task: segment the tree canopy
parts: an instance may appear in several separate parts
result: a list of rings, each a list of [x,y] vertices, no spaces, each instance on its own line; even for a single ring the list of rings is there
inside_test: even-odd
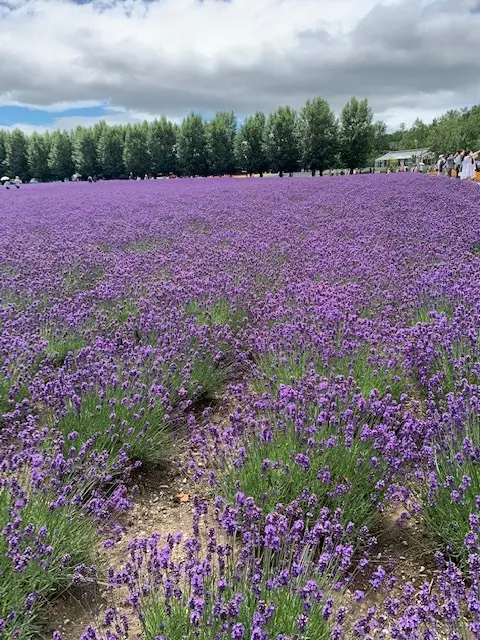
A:
[[[123,147],[123,160],[126,173],[141,176],[150,173],[150,159],[148,153],[148,127],[146,123],[138,125],[129,125],[126,127]]]
[[[51,142],[49,158],[48,162],[52,176],[56,179],[61,180],[65,177],[69,177],[74,173],[75,169],[73,158],[73,151],[72,138],[67,132],[55,131],[51,136]]]
[[[338,125],[337,120],[327,101],[322,98],[316,98],[307,101],[300,113],[299,126],[302,166],[311,170],[314,176],[317,169],[321,174],[323,170],[334,163],[338,142]]]
[[[367,99],[359,100],[354,97],[344,106],[341,114],[340,129],[340,153],[343,164],[352,171],[356,168],[361,168],[365,166],[373,143],[373,113],[368,104]]]
[[[12,177],[17,176],[23,177],[29,175],[28,156],[28,148],[27,139],[24,133],[20,130],[16,129],[7,137],[5,146],[6,154],[6,165],[7,173],[12,174]]]
[[[295,110],[289,106],[280,107],[268,117],[266,127],[266,135],[267,153],[271,167],[281,175],[286,171],[291,172],[298,168],[299,164],[299,145],[297,121],[297,114]]]
[[[256,112],[255,114],[246,118],[240,127],[236,139],[236,154],[238,166],[243,168],[248,174],[258,173],[261,175],[268,170],[268,161],[266,143],[266,118],[264,112]]]
[[[207,140],[205,122],[200,114],[190,113],[183,121],[179,131],[178,148],[178,157],[180,169],[184,175],[193,177],[196,176],[203,176],[208,174]]]
[[[19,129],[11,131],[0,129],[0,174],[13,177],[64,180],[76,172],[85,177],[95,174],[106,179],[124,178],[131,174],[135,176],[176,174],[188,176],[227,175],[239,171],[262,174],[268,171],[289,172],[301,168],[320,173],[330,168],[361,168],[373,165],[375,159],[389,150],[427,148],[437,154],[468,148],[475,151],[480,149],[480,105],[448,112],[428,124],[417,118],[410,128],[403,124],[395,131],[389,132],[384,122],[373,120],[373,113],[366,99],[352,98],[344,107],[338,119],[325,98],[318,97],[308,100],[298,112],[290,106],[282,106],[269,115],[259,111],[239,122],[233,111],[219,111],[210,120],[194,112],[187,115],[179,125],[163,117],[153,121],[119,126],[100,122],[91,127],[78,127],[72,131],[57,131],[27,135]]]
[[[163,116],[160,120],[155,120],[148,126],[147,137],[147,144],[151,167],[152,172],[160,174],[176,173],[178,169],[177,147],[179,127]]]
[[[209,166],[213,174],[220,175],[233,174],[236,168],[235,147],[235,140],[237,125],[236,117],[233,111],[231,112],[217,112],[214,117],[206,126],[206,131]]]
[[[28,163],[31,175],[37,179],[44,181],[48,181],[52,176],[49,161],[51,149],[51,135],[41,135],[35,132],[28,140],[28,148],[27,153],[28,159]]]
[[[99,172],[99,167],[97,141],[94,128],[88,128],[78,127],[74,133],[73,152],[73,157],[76,170],[81,176],[92,176]]]

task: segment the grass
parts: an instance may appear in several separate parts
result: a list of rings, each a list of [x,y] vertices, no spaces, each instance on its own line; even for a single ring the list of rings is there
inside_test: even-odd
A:
[[[211,227],[210,223],[207,221],[199,218],[197,219],[192,219],[187,221],[186,226],[187,229],[200,234],[206,233],[210,231]]]
[[[123,447],[127,445],[129,458],[147,463],[158,464],[165,460],[169,450],[170,436],[165,418],[166,410],[160,399],[148,401],[145,397],[136,401],[134,393],[128,395],[120,387],[108,389],[105,397],[100,398],[97,392],[92,391],[84,395],[79,410],[73,407],[59,419],[57,427],[65,437],[74,432],[78,434],[72,444],[79,448],[91,438],[96,437],[95,448],[107,453],[111,463]]]
[[[35,296],[25,294],[23,295],[15,293],[9,290],[3,290],[0,294],[0,307],[4,309],[12,304],[15,308],[15,312],[25,312],[28,307],[39,312],[45,312],[52,304],[52,302],[48,296],[44,294],[39,294]]]
[[[17,638],[28,640],[41,637],[42,619],[42,608],[46,599],[71,586],[74,578],[75,566],[82,564],[88,565],[92,561],[94,549],[99,540],[94,526],[90,519],[72,507],[50,508],[48,494],[35,494],[28,497],[26,505],[20,511],[21,520],[16,531],[19,541],[16,547],[9,550],[6,531],[0,538],[0,619],[5,619],[13,611],[17,612],[15,620],[7,624],[0,636],[6,640]],[[12,519],[11,511],[13,499],[5,486],[0,492],[0,530],[4,530]],[[37,594],[31,612],[25,612],[25,599],[32,593]],[[44,551],[48,547],[50,551]]]
[[[255,391],[261,393],[273,389],[277,391],[281,384],[289,384],[294,380],[298,381],[306,376],[312,363],[317,373],[326,377],[332,375],[353,376],[354,380],[364,397],[368,397],[374,389],[383,397],[389,392],[396,401],[408,389],[409,381],[399,364],[389,368],[385,362],[386,358],[382,355],[371,356],[368,344],[352,354],[339,357],[335,356],[326,363],[318,356],[306,351],[300,351],[282,356],[275,354],[264,354],[257,361],[257,367],[258,375],[253,384]]]
[[[18,386],[18,375],[10,378],[7,378],[0,374],[0,424],[1,426],[2,415],[12,410],[12,404],[18,403],[29,396],[29,391],[27,385],[22,383]],[[19,387],[16,393],[11,394],[13,387]]]
[[[418,323],[432,323],[434,320],[430,314],[432,313],[445,315],[447,319],[451,319],[455,313],[451,303],[446,298],[439,298],[437,299],[433,299],[427,303],[420,306],[413,311],[411,319],[410,326],[413,326]]]
[[[278,390],[281,384],[289,384],[294,380],[299,380],[303,378],[307,375],[309,369],[310,363],[313,363],[317,372],[327,374],[327,369],[323,362],[308,351],[299,351],[281,356],[276,353],[266,353],[257,358],[257,376],[253,379],[252,384],[253,389],[259,394],[273,390]]]
[[[8,412],[10,407],[9,396],[9,391],[11,387],[11,381],[7,379],[3,376],[0,376],[0,416]]]
[[[116,308],[111,310],[109,314],[109,319],[114,322],[119,324],[123,324],[127,322],[131,317],[138,317],[139,311],[137,304],[132,300],[128,299],[123,302],[120,306]]]
[[[187,388],[190,397],[197,401],[209,402],[214,400],[216,396],[228,381],[228,372],[215,362],[209,354],[197,357],[194,361],[192,366]]]
[[[351,374],[364,397],[368,397],[373,390],[377,390],[382,397],[389,393],[396,401],[404,393],[409,383],[400,365],[396,363],[392,366],[387,366],[384,354],[372,354],[368,344],[353,354],[338,358],[334,357],[329,364],[330,371],[336,375],[350,376]]]
[[[133,243],[127,246],[127,250],[138,253],[147,252],[155,249],[159,247],[165,245],[161,239],[150,238],[150,239],[141,240]]]
[[[86,291],[92,288],[103,276],[104,273],[102,268],[93,268],[88,270],[80,268],[80,265],[74,265],[69,269],[68,269],[64,275],[63,282],[63,288],[68,293],[73,293],[79,291]]]
[[[227,382],[229,377],[229,366],[224,363],[228,358],[229,345],[220,342],[217,346],[219,352],[223,353],[224,361],[215,361],[211,354],[195,355],[191,369],[187,387],[190,396],[196,400],[205,401],[212,401]],[[186,307],[187,316],[193,317],[199,326],[208,326],[212,328],[216,326],[227,326],[234,332],[238,331],[248,314],[244,309],[234,308],[230,302],[223,297],[213,302],[201,302],[193,299]],[[192,337],[192,346],[196,348],[196,338]]]
[[[268,442],[257,436],[249,439],[246,445],[245,462],[241,465],[233,464],[223,475],[220,482],[220,492],[229,503],[234,503],[237,490],[255,499],[256,504],[266,512],[274,511],[277,504],[288,505],[300,496],[304,490],[318,498],[317,507],[311,512],[320,510],[324,506],[333,509],[340,507],[344,524],[351,521],[360,526],[371,527],[377,516],[376,500],[382,496],[376,489],[376,484],[385,474],[385,465],[380,461],[374,470],[369,460],[377,453],[370,442],[363,441],[357,434],[348,446],[338,431],[326,426],[318,429],[316,434],[303,435],[297,432],[293,423],[289,423],[286,429],[276,429]]]
[[[96,247],[105,253],[108,254],[112,252],[112,247],[110,244],[106,243],[100,243],[94,246],[96,246]]]
[[[232,328],[238,328],[241,324],[243,319],[248,315],[246,311],[242,309],[234,309],[231,303],[226,298],[221,298],[211,303],[204,303],[194,300],[189,303],[186,309],[187,315],[194,317],[199,325],[207,325],[211,326],[218,325],[228,325]]]
[[[466,340],[455,340],[448,348],[442,345],[437,350],[437,354],[430,369],[430,377],[438,376],[440,383],[440,387],[444,394],[452,393],[456,391],[458,385],[464,380],[471,384],[478,384],[478,377],[472,370],[471,363],[475,362],[478,358],[478,347],[474,345]]]
[[[252,632],[258,624],[266,638],[295,638],[299,640],[331,640],[331,628],[323,609],[331,592],[331,585],[339,579],[343,571],[334,559],[322,572],[318,567],[318,553],[316,538],[306,542],[302,540],[298,546],[283,531],[278,539],[278,547],[265,549],[259,556],[252,554],[250,535],[246,535],[244,542],[237,539],[238,553],[226,546],[221,554],[209,549],[208,561],[203,559],[203,552],[199,546],[196,559],[190,558],[187,563],[189,569],[184,573],[172,564],[164,573],[159,562],[147,579],[151,588],[142,590],[134,581],[129,588],[140,594],[140,618],[143,640],[155,640],[159,638],[194,640],[216,640],[220,638],[250,638],[258,636]],[[139,563],[136,578],[142,585],[142,567],[152,566],[148,552]],[[305,612],[308,616],[305,629],[298,629],[297,618]],[[202,609],[197,616],[191,617],[193,603],[202,602]],[[257,616],[261,611],[270,611],[266,616]],[[300,595],[308,581],[309,589]],[[169,582],[169,594],[163,590]],[[288,575],[288,585],[284,579]],[[248,549],[242,548],[245,542]]]
[[[57,366],[62,366],[68,353],[76,353],[86,345],[85,340],[81,335],[75,333],[67,332],[61,334],[51,329],[46,329],[42,332],[42,336],[48,343],[46,349],[46,353]]]
[[[479,340],[465,337],[458,339],[451,339],[449,343],[443,342],[440,336],[445,334],[445,328],[450,328],[455,315],[455,308],[445,298],[441,298],[418,308],[413,314],[410,327],[420,323],[431,325],[429,336],[436,348],[429,362],[425,363],[413,376],[415,377],[419,392],[425,397],[429,388],[437,395],[444,395],[457,391],[458,386],[464,379],[471,384],[478,384],[478,378],[472,371],[472,363],[479,358]],[[446,316],[441,322],[441,329],[437,331],[438,315]]]
[[[104,315],[105,327],[106,331],[113,332],[121,325],[127,323],[130,318],[138,318],[140,311],[138,305],[138,301],[130,298],[123,298],[112,301],[104,301],[97,305],[97,307]]]
[[[463,437],[452,438],[446,448],[439,448],[436,453],[435,464],[436,487],[432,487],[426,478],[421,497],[425,522],[432,535],[442,543],[451,557],[456,560],[464,570],[468,570],[468,557],[471,552],[465,544],[466,535],[473,530],[477,535],[479,530],[471,526],[469,519],[471,514],[478,514],[476,500],[480,492],[480,468],[478,462],[478,453],[480,445],[480,417],[476,414],[472,414],[466,420],[464,436],[471,444],[471,454],[461,448]],[[463,483],[468,479],[468,487]]]
[[[224,636],[223,630],[235,624],[243,624],[245,640],[252,637],[254,615],[259,606],[259,600],[267,606],[274,606],[273,614],[262,628],[268,638],[306,638],[314,640],[330,640],[331,636],[330,624],[322,617],[323,604],[314,603],[310,611],[307,626],[304,632],[298,635],[297,617],[304,612],[303,603],[299,596],[291,592],[288,588],[269,590],[264,587],[259,599],[254,596],[248,583],[239,586],[238,593],[243,596],[235,622],[230,624],[213,615],[214,602],[212,597],[206,599],[205,613],[197,629],[190,622],[190,610],[186,601],[174,601],[168,611],[162,598],[157,599],[153,597],[146,600],[142,608],[143,620],[143,640],[155,640],[161,637],[186,640],[216,640],[220,638],[231,638],[230,633]],[[225,606],[234,598],[235,594],[231,589],[223,593]]]
[[[251,435],[245,442],[245,456],[241,462],[235,461],[220,473],[220,491],[229,503],[234,503],[237,490],[254,499],[265,512],[273,511],[277,504],[288,505],[306,490],[318,498],[317,510],[323,507],[342,509],[344,523],[351,521],[360,526],[372,527],[378,515],[377,503],[383,498],[383,486],[377,484],[386,473],[386,466],[370,441],[363,440],[357,431],[347,441],[340,425],[317,424],[319,408],[310,401],[305,409],[310,428],[308,434],[297,429],[292,421],[282,422],[286,417],[270,410],[267,420],[272,427],[269,436]],[[263,354],[257,361],[257,376],[253,383],[254,390],[260,394],[265,392],[276,393],[282,384],[288,385],[305,377],[312,363],[319,375],[352,375],[365,398],[375,389],[383,396],[390,392],[397,400],[408,386],[399,366],[376,369],[368,345],[349,356],[335,357],[326,365],[321,358],[304,351],[281,356],[274,354]],[[374,467],[369,462],[375,457]]]
[[[11,304],[15,305],[19,310],[24,311],[26,310],[29,301],[24,297],[9,290],[4,290],[1,292],[0,299],[2,308],[6,307]]]

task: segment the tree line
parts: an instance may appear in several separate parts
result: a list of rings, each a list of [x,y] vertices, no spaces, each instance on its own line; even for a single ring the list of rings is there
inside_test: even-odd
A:
[[[23,179],[34,177],[40,180],[62,180],[77,172],[83,176],[94,175],[108,179],[148,175],[167,175],[171,173],[184,176],[223,175],[243,171],[262,174],[267,171],[290,172],[302,167],[317,173],[331,167],[344,166],[352,169],[365,165],[374,149],[379,123],[373,123],[373,114],[366,100],[350,99],[338,120],[327,101],[321,98],[309,99],[299,112],[288,106],[279,107],[274,113],[267,115],[260,111],[248,117],[239,125],[233,112],[221,111],[207,122],[200,114],[190,113],[179,126],[164,117],[154,121],[122,126],[110,126],[103,122],[87,127],[78,127],[73,131],[55,131],[27,136],[19,129],[10,132],[0,131],[0,171],[2,175],[19,176]]]
[[[388,136],[389,149],[428,148],[436,154],[446,153],[469,149],[473,151],[480,150],[480,104],[475,106],[458,110],[450,110],[440,117],[435,119],[429,124],[424,123],[421,119],[417,119],[409,129],[403,123],[398,130]]]
[[[267,171],[292,172],[301,168],[320,173],[327,169],[345,168],[351,170],[373,165],[374,158],[390,149],[428,147],[434,151],[443,152],[461,148],[480,148],[480,106],[448,113],[428,125],[417,119],[411,128],[402,127],[394,133],[388,135],[385,123],[376,121],[367,100],[350,99],[338,119],[325,99],[318,97],[306,102],[299,112],[288,106],[282,106],[268,116],[259,111],[248,117],[239,125],[233,111],[220,111],[208,122],[199,114],[191,113],[178,125],[163,117],[152,122],[111,126],[102,121],[90,127],[78,127],[73,131],[56,131],[27,135],[18,129],[8,132],[0,130],[0,175],[19,176],[24,180],[34,177],[42,181],[66,179],[77,172],[84,177],[97,175],[106,179],[125,178],[131,174],[135,176],[173,174],[186,176],[227,175],[240,171],[262,174]]]

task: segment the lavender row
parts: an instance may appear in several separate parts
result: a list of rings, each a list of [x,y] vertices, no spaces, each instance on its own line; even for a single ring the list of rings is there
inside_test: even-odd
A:
[[[161,464],[177,431],[189,428],[192,477],[210,488],[215,524],[203,546],[198,540],[136,541],[126,567],[110,572],[111,590],[128,588],[130,615],[146,639],[221,638],[395,637],[399,638],[474,637],[479,633],[479,484],[478,371],[480,196],[477,187],[415,175],[342,177],[325,183],[230,181],[103,184],[93,193],[90,185],[40,185],[12,200],[3,218],[0,328],[2,427],[0,431],[1,472],[2,574],[0,627],[6,638],[37,637],[46,600],[70,585],[98,581],[95,550],[122,537],[118,514],[130,507],[132,475],[140,464]],[[375,567],[372,550],[386,514],[399,504],[429,532],[435,568],[428,586],[400,583],[395,566]],[[129,622],[111,609],[104,630],[87,629],[84,637],[125,637]],[[236,407],[228,420],[213,425],[205,408],[226,393]],[[193,511],[197,528],[206,508],[198,501]]]

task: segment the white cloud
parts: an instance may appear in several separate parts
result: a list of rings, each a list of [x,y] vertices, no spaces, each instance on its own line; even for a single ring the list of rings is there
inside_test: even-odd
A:
[[[299,107],[307,97],[323,94],[337,111],[351,95],[367,96],[378,114],[385,114],[391,124],[412,120],[419,114],[437,114],[449,108],[470,103],[480,91],[480,68],[477,45],[480,22],[477,0],[386,0],[229,0],[158,0],[148,3],[138,0],[100,2],[78,5],[65,0],[17,0],[0,6],[0,104],[28,105],[60,113],[64,106],[109,104],[122,110],[117,113],[110,112],[107,118],[135,119],[140,114],[168,114],[178,119],[192,109],[207,112],[233,108],[242,116],[256,109],[271,110],[284,103]],[[79,118],[57,118],[55,126],[73,127]]]
[[[72,109],[81,109],[106,106],[105,101],[91,100],[81,100],[74,102],[60,102],[44,105],[40,105],[30,104],[26,105],[13,98],[11,92],[6,92],[0,95],[0,107],[7,106],[11,106],[22,107],[26,106],[31,109],[41,110],[50,113],[60,113]]]
[[[6,126],[0,124],[0,128],[10,131],[16,129],[23,130],[26,134],[30,134],[36,131],[40,133],[57,129],[70,131],[74,129],[78,126],[90,126],[102,120],[111,125],[122,125],[140,123],[146,120],[151,121],[162,114],[155,114],[127,111],[120,108],[107,108],[104,115],[98,116],[83,116],[79,115],[71,116],[63,116],[57,117],[50,125],[41,126],[20,122]],[[182,118],[168,118],[174,122],[180,122]]]

